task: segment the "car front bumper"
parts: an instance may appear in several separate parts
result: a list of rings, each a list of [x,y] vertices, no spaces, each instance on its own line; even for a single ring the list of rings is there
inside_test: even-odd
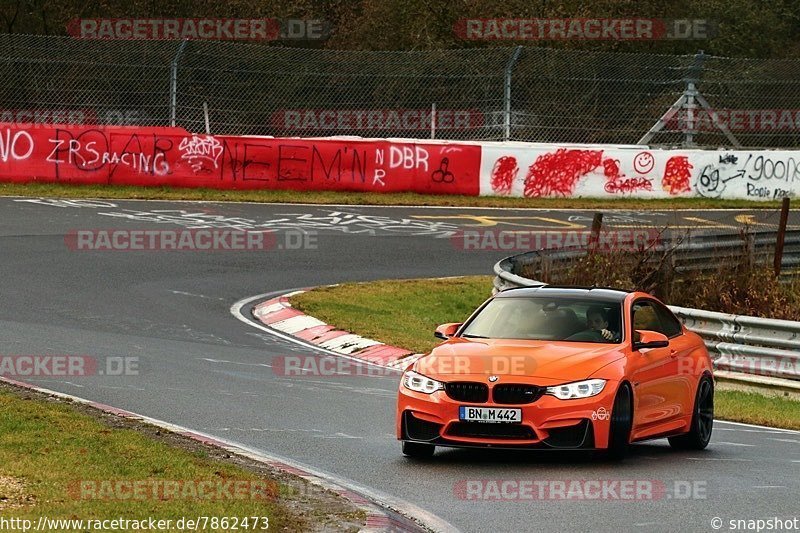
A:
[[[443,391],[427,394],[410,391],[401,385],[398,397],[396,431],[398,440],[429,443],[439,446],[533,449],[605,449],[608,445],[612,407],[618,384],[609,380],[600,394],[589,398],[564,400],[546,394],[529,404],[509,405],[489,402],[481,403],[471,403],[454,400]],[[514,408],[522,409],[522,421],[518,423],[465,422],[459,419],[459,406]]]

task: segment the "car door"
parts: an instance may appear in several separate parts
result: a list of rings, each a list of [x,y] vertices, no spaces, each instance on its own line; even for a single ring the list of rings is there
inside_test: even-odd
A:
[[[676,360],[676,375],[672,382],[669,392],[672,398],[670,402],[678,405],[683,415],[691,415],[694,405],[694,387],[698,380],[698,374],[700,370],[696,365],[696,360],[691,356],[694,347],[692,341],[684,334],[682,324],[667,307],[654,300],[652,304],[658,316],[663,332],[668,338],[670,342],[670,356]]]
[[[634,393],[634,420],[633,439],[642,438],[660,433],[664,425],[680,416],[682,410],[676,394],[678,367],[678,360],[671,342],[669,347],[661,348],[649,348],[632,352],[632,373]],[[666,335],[653,300],[640,298],[632,303],[630,324],[632,324],[631,339],[636,339],[635,330],[649,330],[658,332]]]

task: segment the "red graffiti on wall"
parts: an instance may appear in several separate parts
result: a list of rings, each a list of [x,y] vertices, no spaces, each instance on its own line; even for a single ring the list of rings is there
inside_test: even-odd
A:
[[[603,189],[609,194],[624,193],[631,193],[637,191],[652,191],[652,183],[649,179],[643,177],[633,178],[609,180]]]
[[[608,181],[615,181],[625,177],[620,173],[619,162],[620,161],[608,158],[603,161],[604,173],[605,176]]]
[[[529,167],[525,182],[524,197],[565,196],[572,194],[579,179],[600,166],[602,161],[602,150],[594,150],[558,149],[556,152],[544,154],[538,157],[534,163]]]
[[[39,181],[64,183],[178,187],[210,187],[224,189],[270,189],[414,192],[425,194],[449,194],[478,195],[481,154],[480,145],[402,143],[379,139],[359,140],[282,138],[194,135],[180,128],[147,127],[143,128],[76,126],[65,125],[41,127],[23,124],[0,124],[0,182],[16,182]]]
[[[665,171],[662,182],[663,189],[673,195],[685,192],[689,192],[691,189],[690,182],[692,165],[689,162],[687,156],[673,156],[667,161]]]
[[[511,193],[513,182],[518,174],[519,170],[518,164],[516,158],[512,156],[502,156],[494,164],[491,176],[491,185],[492,189],[496,194],[503,195],[507,195]]]

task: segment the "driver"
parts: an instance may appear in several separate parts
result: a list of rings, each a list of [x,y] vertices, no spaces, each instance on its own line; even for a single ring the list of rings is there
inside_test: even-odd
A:
[[[587,309],[586,313],[588,329],[598,332],[605,340],[611,340],[615,335],[608,329],[609,323],[607,310],[600,306],[592,306]]]
[[[571,341],[591,341],[595,342],[603,340],[610,341],[615,337],[614,333],[608,329],[609,325],[608,314],[605,308],[601,306],[590,306],[586,312],[587,324],[586,329],[567,338],[564,340]]]

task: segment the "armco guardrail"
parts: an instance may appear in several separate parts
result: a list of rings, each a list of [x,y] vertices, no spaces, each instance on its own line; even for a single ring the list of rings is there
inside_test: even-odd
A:
[[[688,235],[684,241],[674,247],[674,262],[677,271],[700,270],[718,267],[720,258],[734,258],[740,256],[744,250],[753,257],[764,254],[773,254],[777,236],[776,232],[754,232],[743,234],[696,234]],[[800,230],[790,230],[785,233],[784,246],[782,260],[782,272],[792,274],[800,265]]]
[[[749,233],[698,233],[682,235],[674,233],[651,247],[653,252],[669,252],[671,266],[677,272],[712,270],[717,269],[727,259],[733,264],[740,262],[741,255],[748,254],[754,260],[773,254],[777,237],[776,232],[753,232]],[[506,275],[515,276],[518,282],[523,278],[532,279],[547,278],[549,273],[554,273],[567,268],[572,261],[586,254],[586,249],[573,249],[542,250],[523,253],[505,259],[498,263],[497,268],[503,268]],[[786,278],[797,274],[800,267],[800,230],[788,230],[785,234],[781,273]],[[498,278],[495,286],[499,290],[505,288],[503,278]]]
[[[718,370],[741,374],[793,380],[800,380],[800,322],[735,315],[674,306],[670,306],[671,310],[693,331],[703,338]],[[565,268],[570,260],[585,255],[586,251],[541,251],[529,252],[505,258],[494,265],[495,278],[493,283],[495,292],[514,287],[543,285],[545,283],[516,274],[521,267],[536,263],[539,269]],[[784,257],[784,264],[798,265],[798,252]],[[694,242],[694,251],[705,250],[698,242]],[[715,244],[724,239],[717,235]],[[777,385],[782,383],[771,382],[768,384]],[[766,240],[766,236],[756,238]]]
[[[702,336],[710,352],[714,355],[716,368],[728,371],[800,380],[800,322],[735,315],[671,306],[671,310],[684,322],[689,329]]]

